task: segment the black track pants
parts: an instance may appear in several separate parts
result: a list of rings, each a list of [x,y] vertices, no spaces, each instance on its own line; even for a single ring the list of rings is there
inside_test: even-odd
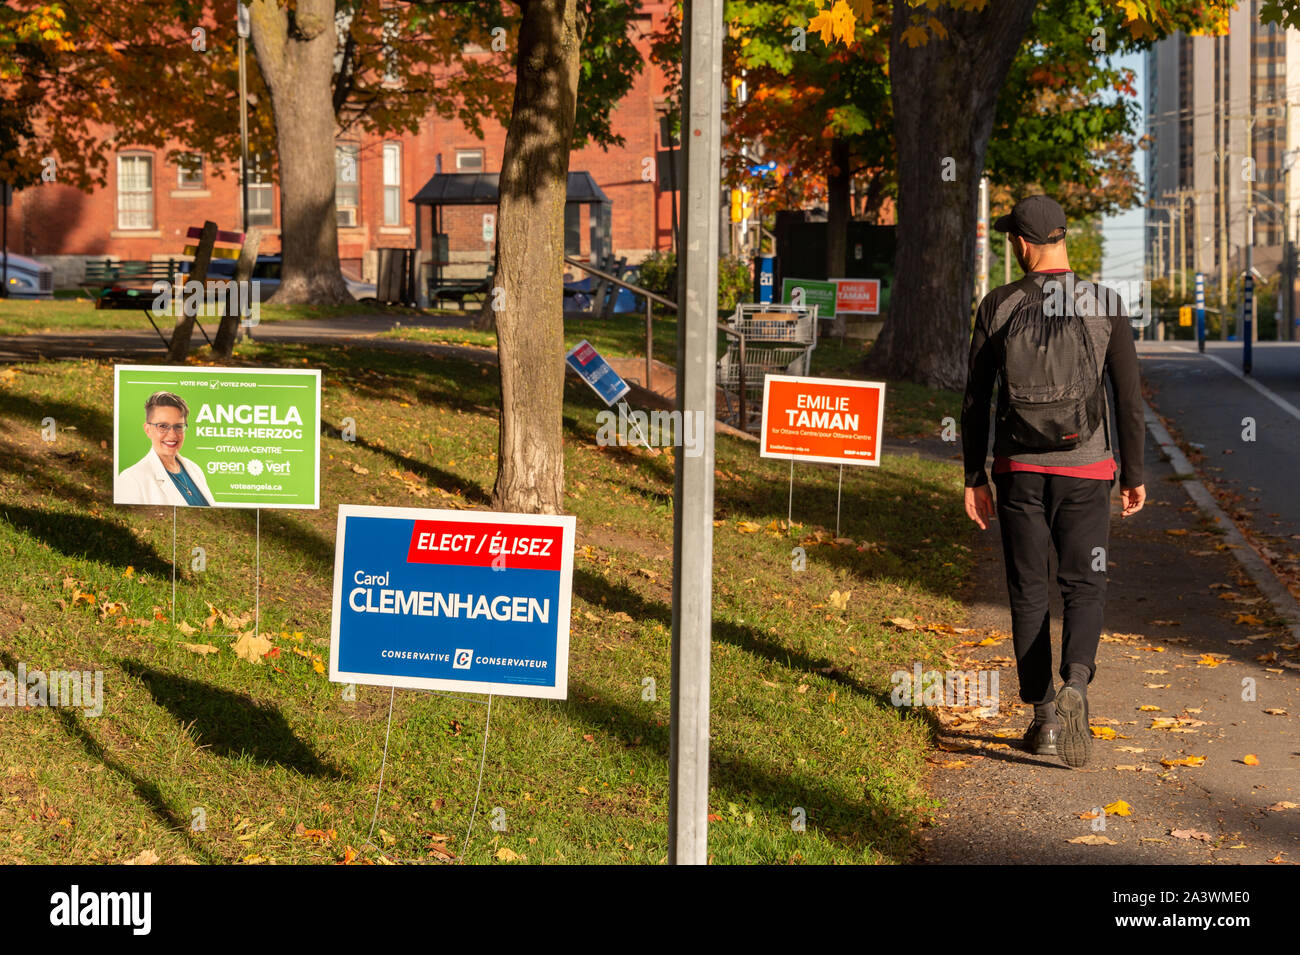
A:
[[[1086,664],[1092,678],[1102,625],[1106,590],[1111,481],[1016,471],[994,475],[996,503],[1005,559],[1021,700],[1033,704],[1054,700],[1049,609],[1049,556],[1054,547],[1058,557],[1057,579],[1064,605],[1062,651],[1059,672],[1064,681],[1069,663]]]

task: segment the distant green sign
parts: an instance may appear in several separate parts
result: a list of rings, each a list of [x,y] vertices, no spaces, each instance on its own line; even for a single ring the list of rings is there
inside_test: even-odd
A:
[[[782,284],[782,303],[795,304],[795,290],[802,290],[802,305],[807,306],[818,305],[818,318],[835,318],[837,286],[833,281],[810,280],[791,278],[784,278]]]

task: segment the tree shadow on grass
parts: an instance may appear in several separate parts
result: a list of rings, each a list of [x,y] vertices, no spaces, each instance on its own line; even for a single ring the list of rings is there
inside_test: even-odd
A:
[[[870,848],[897,861],[906,861],[916,844],[911,827],[879,804],[865,789],[857,799],[836,791],[826,774],[763,765],[731,743],[714,740],[710,743],[710,786],[713,799],[730,797],[747,808],[755,804],[788,819],[796,807],[806,810],[809,830],[821,830],[831,841],[855,849]],[[654,722],[648,712],[600,698],[598,688],[570,681],[570,699],[563,705],[575,719],[583,720],[594,732],[614,734],[627,746],[641,745],[653,747],[665,760],[670,756],[670,727]]]
[[[756,657],[787,668],[821,676],[886,708],[893,709],[889,692],[875,690],[836,666],[829,658],[812,656],[781,644],[763,631],[714,616],[712,631],[714,641],[727,643]],[[636,591],[624,585],[612,583],[603,577],[582,569],[574,569],[574,592],[588,603],[616,607],[638,620],[654,620],[671,629],[673,612],[668,604],[647,600]]]
[[[0,415],[10,415],[31,421],[32,430],[38,432],[45,417],[53,417],[57,429],[61,430],[73,424],[79,433],[93,443],[103,440],[111,443],[113,438],[112,418],[110,413],[102,409],[87,406],[52,397],[43,397],[38,401],[29,396],[6,390],[0,392]]]
[[[298,739],[280,711],[272,705],[257,702],[248,696],[213,687],[208,684],[153,669],[137,661],[125,660],[120,663],[125,672],[143,683],[157,704],[167,710],[180,726],[188,727],[198,743],[214,755],[225,758],[237,758],[245,755],[267,766],[278,765],[305,776],[338,779],[344,776],[338,769],[322,761],[310,747]]]
[[[91,560],[118,567],[135,566],[138,571],[161,577],[170,574],[171,563],[162,559],[151,546],[141,541],[129,528],[105,519],[81,514],[7,505],[0,507],[0,517],[18,531],[38,540],[66,556]]]
[[[408,470],[422,478],[429,484],[449,491],[453,491],[472,503],[486,505],[490,504],[490,496],[476,483],[431,464],[380,446],[358,436],[353,440],[356,445],[386,458],[399,468]],[[321,434],[332,437],[339,431],[338,427],[322,421]]]
[[[88,729],[84,718],[73,708],[58,708],[53,710],[56,719],[66,734],[78,743],[89,756],[130,783],[138,797],[145,803],[156,818],[168,829],[184,836],[189,850],[209,864],[219,864],[229,861],[213,853],[193,837],[188,811],[178,811],[169,804],[156,784],[140,776],[113,757]],[[0,650],[0,660],[10,672],[16,669],[16,660],[8,653]]]

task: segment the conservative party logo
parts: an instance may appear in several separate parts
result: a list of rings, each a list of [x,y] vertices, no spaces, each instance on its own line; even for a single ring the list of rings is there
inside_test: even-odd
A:
[[[473,649],[457,649],[454,654],[453,661],[453,668],[460,669],[470,669],[473,656]]]

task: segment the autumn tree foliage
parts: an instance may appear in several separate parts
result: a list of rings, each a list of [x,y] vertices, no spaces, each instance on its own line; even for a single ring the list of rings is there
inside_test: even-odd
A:
[[[822,0],[816,22],[827,24],[834,39],[849,47],[862,23],[889,17],[889,67],[898,173],[898,237],[890,315],[864,363],[863,371],[948,388],[963,387],[974,277],[975,221],[979,178],[988,166],[990,142],[998,117],[1016,117],[1010,147],[1033,151],[1030,135],[1064,131],[1083,114],[1080,100],[1035,101],[1034,106],[1056,112],[1056,121],[1022,136],[1018,118],[1024,110],[1002,103],[1002,95],[1021,49],[1036,41],[1030,30],[1040,6],[1031,0],[898,0],[888,5],[864,0]],[[1092,29],[1110,24],[1116,38],[1124,30],[1133,42],[1154,40],[1175,30],[1211,30],[1232,5],[1231,0],[1049,0],[1041,5],[1064,22]],[[1002,158],[1006,179],[1024,182],[1048,180],[1051,157],[1070,150],[1049,135],[1044,154],[1027,159],[1004,154]],[[1097,132],[1102,135],[1113,116],[1101,119]]]

